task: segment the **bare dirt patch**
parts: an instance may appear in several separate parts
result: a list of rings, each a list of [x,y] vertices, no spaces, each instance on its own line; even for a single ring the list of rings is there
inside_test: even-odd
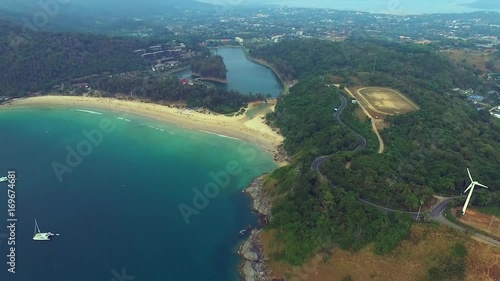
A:
[[[387,88],[371,87],[367,87],[365,88],[361,88],[356,91],[356,94],[361,102],[365,103],[367,107],[376,112],[375,115],[386,115],[403,114],[409,112],[418,110],[420,108],[408,98],[399,92],[395,90]]]
[[[392,253],[384,256],[375,255],[369,246],[361,251],[354,253],[338,249],[334,249],[329,257],[322,254],[317,255],[301,268],[294,267],[282,262],[270,261],[270,266],[275,280],[318,281],[342,281],[344,277],[351,276],[352,280],[415,281],[425,279],[430,268],[443,258],[443,253],[447,253],[456,243],[464,243],[468,252],[466,259],[467,271],[465,281],[487,281],[500,280],[500,256],[495,248],[468,238],[467,236],[452,229],[442,226],[437,227],[428,225],[417,224],[412,227],[409,239],[402,242],[399,248]],[[274,253],[281,248],[273,239],[273,231],[267,231],[262,234],[264,249],[267,255]]]
[[[485,232],[498,239],[500,239],[500,218],[492,215],[481,213],[476,210],[472,208],[468,208],[465,215],[458,217],[459,221],[465,224],[481,231]],[[452,213],[455,217],[457,212],[461,213],[461,207],[457,207],[452,210]]]

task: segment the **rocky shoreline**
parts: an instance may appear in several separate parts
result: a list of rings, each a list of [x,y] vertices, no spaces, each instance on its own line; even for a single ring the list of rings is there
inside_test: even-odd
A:
[[[243,259],[240,269],[240,273],[245,281],[271,281],[271,274],[270,270],[265,263],[267,259],[264,254],[260,234],[262,230],[260,228],[252,230],[250,237],[242,244],[238,252],[238,253]],[[260,215],[261,226],[265,225],[269,221],[271,213],[271,203],[270,199],[263,195],[263,188],[264,180],[267,175],[265,174],[253,180],[249,187],[245,188],[244,192],[250,196],[252,200],[252,209]]]

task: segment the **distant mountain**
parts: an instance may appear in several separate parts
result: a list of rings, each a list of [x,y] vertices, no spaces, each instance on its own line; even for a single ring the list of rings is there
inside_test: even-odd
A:
[[[212,12],[216,7],[211,4],[202,3],[195,0],[185,0],[181,1],[173,0],[147,0],[135,1],[127,0],[123,1],[117,0],[107,0],[103,1],[91,0],[46,0],[42,1],[26,0],[2,0],[0,3],[0,19],[7,20],[14,23],[20,24],[34,31],[61,31],[72,32],[76,31],[93,32],[100,32],[100,28],[104,27],[119,20],[125,19],[161,17],[166,21],[170,20],[173,21],[186,14],[186,10],[196,10]]]
[[[499,1],[483,0],[476,0],[476,1],[471,3],[463,4],[463,6],[467,6],[467,7],[480,9],[489,10],[500,10],[500,3]]]
[[[211,6],[208,4],[199,2],[195,0],[143,0],[139,1],[123,0],[63,0],[41,1],[23,0],[4,0],[0,2],[0,10],[5,10],[7,11],[33,15],[34,13],[46,11],[51,17],[60,16],[66,16],[70,14],[80,16],[101,17],[134,17],[158,15],[175,15],[180,11],[188,8],[192,9],[198,6]]]

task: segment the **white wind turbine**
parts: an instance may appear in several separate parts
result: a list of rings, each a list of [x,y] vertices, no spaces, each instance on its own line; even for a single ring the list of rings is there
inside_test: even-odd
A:
[[[470,173],[469,168],[467,168],[467,170],[469,177],[471,181],[470,185],[469,185],[463,193],[468,192],[466,191],[470,189],[470,191],[468,195],[462,210],[462,215],[466,214],[465,213],[469,202],[475,186],[477,185],[485,188],[489,188],[488,187],[478,182],[473,180]]]

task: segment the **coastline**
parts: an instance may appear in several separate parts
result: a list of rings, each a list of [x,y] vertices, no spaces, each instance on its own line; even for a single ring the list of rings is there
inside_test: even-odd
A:
[[[274,155],[274,160],[280,167],[287,164],[285,156],[281,155],[281,149],[284,138],[277,132],[265,124],[264,118],[264,114],[259,114],[250,119],[245,114],[237,116],[228,117],[224,115],[212,113],[207,114],[184,108],[178,108],[171,105],[163,105],[138,101],[123,100],[112,98],[96,97],[74,96],[39,96],[35,97],[25,98],[10,101],[0,105],[0,110],[12,108],[35,107],[46,107],[84,109],[98,109],[109,110],[129,114],[133,114],[150,118],[167,123],[184,127],[190,129],[218,134],[250,142],[256,144],[264,150]],[[269,103],[273,110],[277,100],[270,100]],[[249,108],[254,106],[258,103],[250,103]]]
[[[250,236],[241,245],[238,252],[242,260],[239,271],[244,281],[267,281],[271,280],[271,272],[269,268],[266,264],[267,258],[264,253],[260,233],[261,235],[262,227],[268,223],[271,217],[271,200],[263,194],[264,181],[268,174],[265,174],[252,181],[248,187],[243,190],[251,199],[252,203],[252,210],[260,215],[260,226],[257,228],[252,230]]]
[[[250,55],[248,49],[244,47],[242,47],[243,52],[246,58],[250,61],[263,66],[271,70],[278,79],[282,85],[282,89],[281,94],[287,94],[290,88],[297,83],[297,81],[293,81],[285,80],[281,75],[275,68],[274,66],[260,59],[255,58]]]

